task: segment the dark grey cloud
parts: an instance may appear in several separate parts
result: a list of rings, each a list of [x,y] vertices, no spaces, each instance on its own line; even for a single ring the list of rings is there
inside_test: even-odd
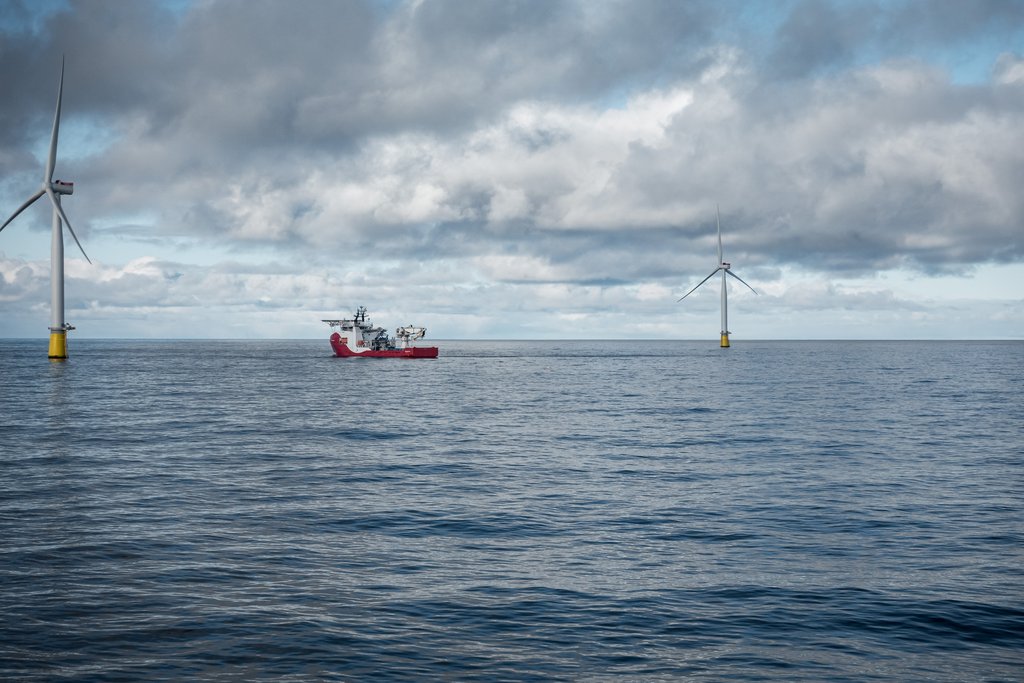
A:
[[[900,59],[923,56],[930,58],[959,49],[970,52],[973,43],[999,42],[1010,46],[1024,41],[1024,3],[1004,0],[980,0],[976,2],[934,2],[927,0],[907,0],[900,2],[837,2],[829,0],[800,0],[789,6],[771,41],[767,43],[766,74],[771,77],[794,78],[809,77],[880,59]],[[968,54],[950,61],[952,66],[971,61]]]
[[[846,65],[859,54],[865,43],[876,38],[875,21],[879,14],[878,9],[869,3],[851,3],[842,5],[824,0],[801,0],[793,8],[777,30],[768,63],[771,70],[783,77],[803,77],[838,64]]]

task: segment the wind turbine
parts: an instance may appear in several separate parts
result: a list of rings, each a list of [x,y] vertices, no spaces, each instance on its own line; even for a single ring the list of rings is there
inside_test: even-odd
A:
[[[75,328],[64,321],[64,246],[62,228],[62,221],[67,227],[86,260],[91,263],[76,235],[61,205],[61,195],[71,195],[73,191],[73,183],[60,180],[53,180],[61,110],[64,69],[64,61],[63,56],[57,101],[47,161],[44,173],[42,187],[19,208],[0,227],[0,232],[29,206],[45,194],[49,197],[53,210],[51,241],[51,316],[49,348],[49,358],[55,360],[67,359],[67,347],[66,332]]]
[[[731,264],[723,260],[720,219],[720,212],[716,204],[716,212],[718,247],[718,267],[682,297],[677,301],[682,301],[721,270],[722,275],[721,290],[721,349],[730,347],[727,319],[727,275],[734,277],[750,289],[756,296],[757,292],[754,289],[731,270]]]

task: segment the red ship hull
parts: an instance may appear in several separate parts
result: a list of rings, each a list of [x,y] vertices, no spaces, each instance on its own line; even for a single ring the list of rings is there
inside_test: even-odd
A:
[[[337,357],[358,357],[381,358],[438,358],[438,347],[408,347],[403,349],[381,350],[368,350],[360,352],[356,352],[349,348],[347,344],[343,343],[339,334],[335,331],[330,338],[330,343]]]

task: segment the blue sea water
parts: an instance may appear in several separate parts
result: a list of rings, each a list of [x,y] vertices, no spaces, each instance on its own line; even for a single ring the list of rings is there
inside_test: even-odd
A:
[[[49,363],[44,340],[0,340],[0,679],[23,681],[257,680],[1020,681],[1024,670],[1024,342],[738,342],[726,351],[709,342],[442,342],[438,360],[335,359],[324,341],[72,341],[70,362]]]

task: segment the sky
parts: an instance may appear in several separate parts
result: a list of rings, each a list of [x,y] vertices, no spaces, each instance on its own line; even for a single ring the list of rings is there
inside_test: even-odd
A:
[[[719,339],[719,279],[713,278],[683,302],[676,301],[717,266],[716,211],[720,209],[724,257],[757,294],[731,279],[728,322],[734,339],[1023,339],[1024,330],[1024,0],[849,1],[459,0],[177,0],[162,2],[0,0],[0,221],[40,188],[63,55],[66,63],[56,177],[76,183],[62,204],[92,264],[66,236],[66,317],[82,338],[327,338],[322,318],[338,318],[365,304],[377,325],[422,324],[437,339]],[[41,199],[0,233],[0,337],[47,337],[51,208]]]

